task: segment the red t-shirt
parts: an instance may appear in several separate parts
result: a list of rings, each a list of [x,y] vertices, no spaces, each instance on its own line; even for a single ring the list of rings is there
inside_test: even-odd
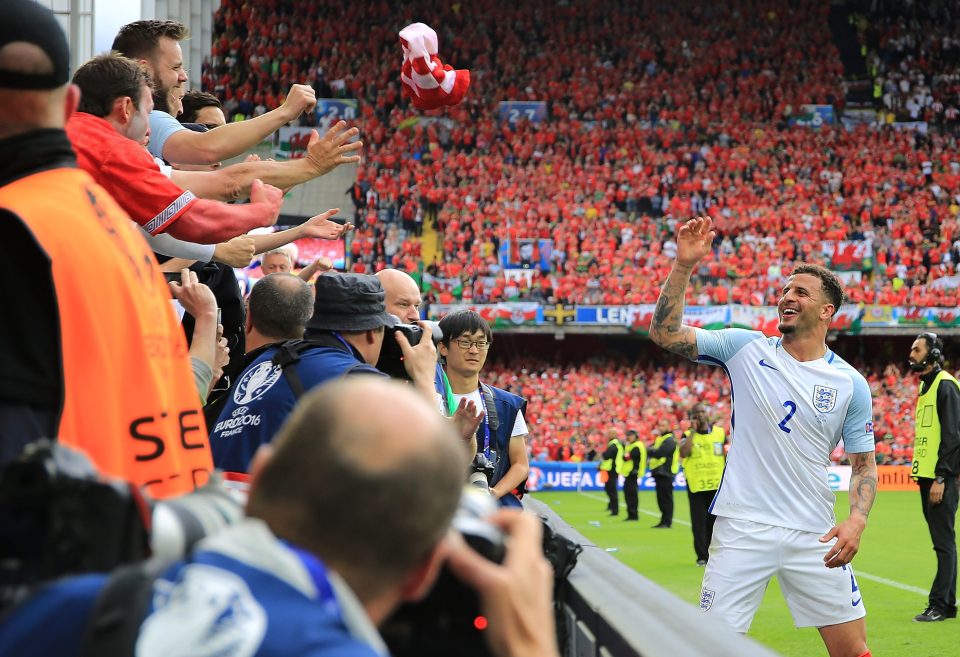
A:
[[[77,155],[79,167],[84,170],[113,197],[132,219],[152,235],[163,232],[197,200],[192,193],[179,187],[160,171],[159,166],[145,148],[116,131],[106,120],[87,113],[78,112],[67,122],[66,131]]]

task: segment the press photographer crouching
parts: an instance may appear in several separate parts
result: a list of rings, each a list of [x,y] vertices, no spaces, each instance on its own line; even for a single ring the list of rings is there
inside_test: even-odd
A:
[[[0,655],[136,654],[140,657],[172,657],[222,654],[227,645],[231,654],[253,657],[325,655],[382,656],[389,654],[376,628],[401,602],[419,599],[429,590],[443,564],[477,592],[489,629],[486,635],[492,654],[502,657],[558,654],[551,610],[552,573],[542,553],[540,522],[515,511],[501,511],[488,522],[502,533],[507,549],[501,565],[476,553],[448,531],[461,494],[466,457],[449,423],[408,386],[375,377],[352,377],[332,382],[305,395],[270,447],[264,447],[253,463],[247,520],[200,542],[191,555],[167,568],[158,579],[141,579],[122,598],[135,628],[128,647],[121,640],[92,643],[90,637],[114,627],[92,608],[104,581],[84,577],[57,582],[46,589],[46,604],[24,605],[8,615],[0,629]],[[133,610],[145,603],[148,612],[142,625]]]
[[[248,472],[253,456],[261,445],[269,443],[302,395],[325,382],[339,377],[363,374],[381,377],[385,375],[374,367],[380,356],[386,328],[395,326],[398,319],[385,311],[384,292],[376,277],[365,275],[328,273],[316,279],[314,294],[314,312],[307,324],[303,340],[290,340],[267,347],[248,365],[230,391],[222,412],[211,430],[210,439],[215,465],[235,478]],[[435,399],[433,384],[437,351],[429,339],[412,348],[401,335],[395,339],[404,353],[403,364],[414,386],[426,399]]]

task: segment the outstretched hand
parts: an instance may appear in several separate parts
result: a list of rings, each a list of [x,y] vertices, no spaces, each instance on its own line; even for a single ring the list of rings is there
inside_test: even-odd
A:
[[[324,175],[341,164],[361,162],[359,152],[363,145],[362,141],[349,142],[360,133],[356,127],[347,129],[345,121],[339,121],[331,127],[321,139],[316,131],[312,131],[307,147],[306,157],[313,165],[318,175]]]
[[[691,219],[681,225],[677,233],[677,253],[676,260],[678,264],[693,267],[711,251],[713,240],[717,233],[712,229],[713,221],[709,216]]]
[[[310,237],[328,240],[336,240],[341,238],[354,229],[354,225],[350,223],[341,224],[331,221],[330,218],[336,215],[341,210],[338,208],[333,208],[311,218],[303,224],[303,237]]]

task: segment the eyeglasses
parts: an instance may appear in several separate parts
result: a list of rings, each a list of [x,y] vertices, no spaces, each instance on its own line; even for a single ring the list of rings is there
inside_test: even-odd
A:
[[[476,340],[471,340],[463,338],[456,340],[456,342],[461,349],[468,350],[474,345],[479,351],[484,351],[488,349],[491,343],[484,339]]]

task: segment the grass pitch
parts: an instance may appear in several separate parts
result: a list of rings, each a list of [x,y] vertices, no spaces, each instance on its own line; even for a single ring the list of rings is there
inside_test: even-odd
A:
[[[868,643],[874,657],[960,657],[960,619],[926,624],[913,622],[911,618],[926,607],[927,594],[935,572],[935,557],[920,505],[919,492],[879,492],[858,554],[853,563],[866,606]],[[668,530],[651,529],[660,518],[654,492],[640,491],[640,522],[624,523],[625,511],[621,500],[621,517],[612,519],[605,513],[606,497],[603,492],[542,492],[533,494],[535,498],[549,505],[570,524],[598,546],[608,549],[612,555],[683,600],[697,605],[703,570],[695,565],[686,492],[681,490],[674,495],[676,509],[673,528]],[[775,579],[769,587],[748,636],[789,657],[809,657],[827,654],[817,631],[812,628],[796,629]],[[837,493],[837,518],[845,518],[849,510],[847,493]]]

